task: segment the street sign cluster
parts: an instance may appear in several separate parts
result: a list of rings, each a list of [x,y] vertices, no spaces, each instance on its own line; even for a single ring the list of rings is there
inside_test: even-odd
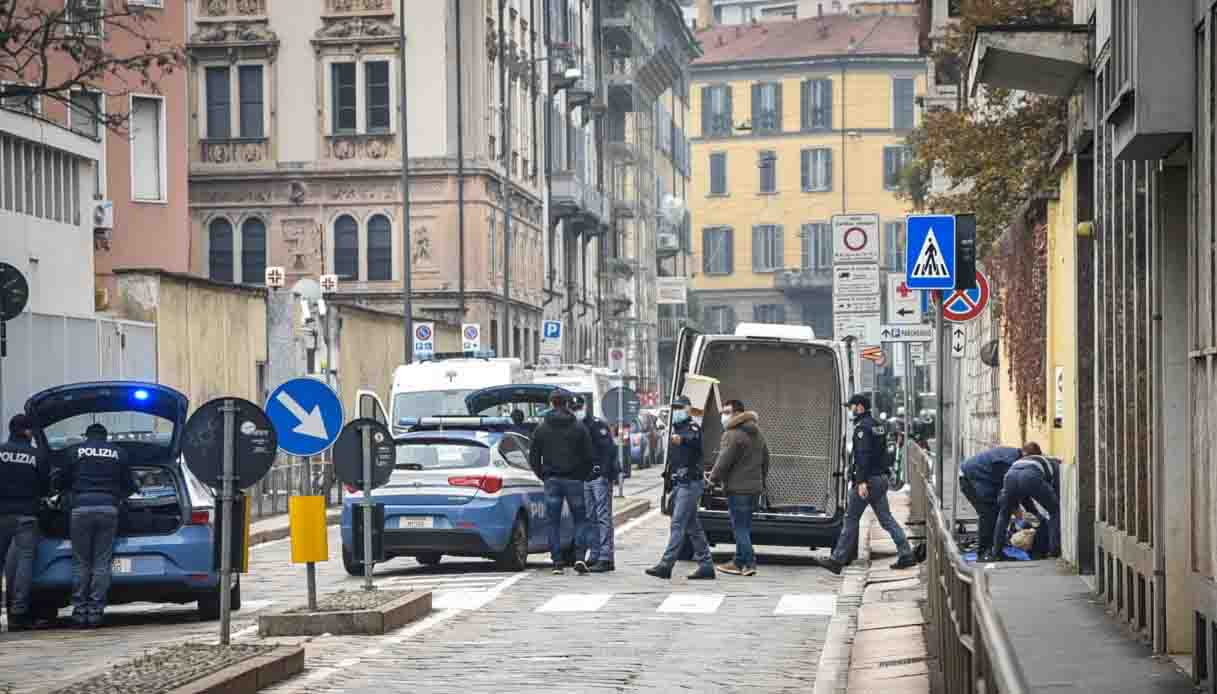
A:
[[[872,345],[877,343],[881,307],[880,274],[878,265],[880,220],[877,214],[836,215],[832,218],[834,275],[833,286],[834,338],[839,341],[851,336],[863,345]]]

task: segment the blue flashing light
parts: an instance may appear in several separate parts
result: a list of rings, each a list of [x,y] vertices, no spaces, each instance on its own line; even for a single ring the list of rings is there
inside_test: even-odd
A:
[[[138,401],[144,401],[148,400],[149,396],[149,392],[144,389],[136,389],[133,394],[134,399]]]

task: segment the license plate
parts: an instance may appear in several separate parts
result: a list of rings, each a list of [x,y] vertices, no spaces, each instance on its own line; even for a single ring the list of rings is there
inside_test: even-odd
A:
[[[111,568],[113,574],[128,574],[132,572],[133,568],[133,560],[130,558],[113,558]]]
[[[401,516],[397,518],[397,528],[403,529],[434,528],[434,521],[431,516]]]

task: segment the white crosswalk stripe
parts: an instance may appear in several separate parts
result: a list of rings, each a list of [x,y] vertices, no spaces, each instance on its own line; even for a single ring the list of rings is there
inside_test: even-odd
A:
[[[836,608],[836,595],[832,593],[814,593],[810,594],[786,594],[779,597],[772,612],[773,616],[808,617],[832,617]],[[617,597],[627,597],[614,594],[563,593],[552,597],[534,609],[539,613],[583,613],[600,611]],[[666,596],[656,608],[658,613],[711,614],[717,612],[729,599],[723,594],[674,593]],[[444,594],[442,598],[437,598],[450,609],[475,609],[480,595],[471,591],[457,591]],[[475,604],[475,607],[463,607],[467,603]],[[436,609],[440,609],[441,602],[436,602]]]
[[[612,598],[612,594],[561,594],[554,597],[537,609],[538,612],[595,612],[604,606]]]
[[[506,579],[516,575],[509,573],[492,573],[488,574],[466,575],[403,576],[387,577],[377,583],[392,589],[428,590],[432,592],[432,605],[434,610],[477,610],[491,602],[498,594],[493,590]]]
[[[656,612],[665,613],[710,614],[716,612],[726,596],[719,594],[678,593],[673,593],[657,608]]]
[[[820,593],[818,594],[793,594],[783,595],[773,613],[778,616],[823,616],[830,617],[834,615],[836,604],[836,594]]]

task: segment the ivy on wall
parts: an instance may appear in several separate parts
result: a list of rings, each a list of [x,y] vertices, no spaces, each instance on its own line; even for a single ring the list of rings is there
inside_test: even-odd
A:
[[[1047,374],[1045,360],[1047,341],[1047,224],[1040,220],[1025,224],[1020,220],[994,245],[990,267],[1001,290],[1002,311],[1000,317],[1001,336],[1005,349],[1005,366],[1016,396],[1021,432],[1025,438],[1028,424],[1033,420],[1044,421],[1047,409]]]

